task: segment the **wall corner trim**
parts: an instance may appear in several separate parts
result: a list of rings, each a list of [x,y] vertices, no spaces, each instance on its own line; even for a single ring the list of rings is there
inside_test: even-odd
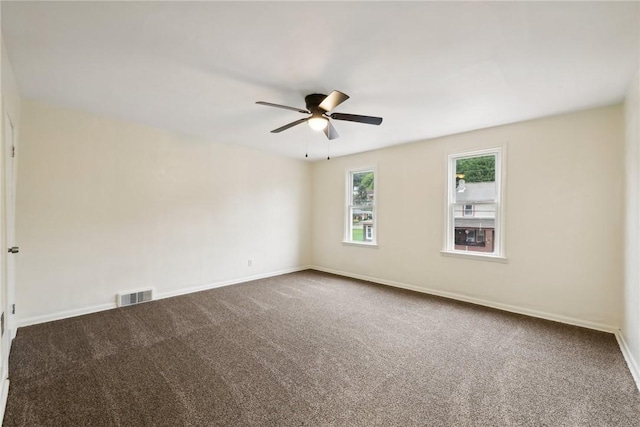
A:
[[[624,338],[624,336],[619,329],[615,334],[617,340],[622,353],[627,364],[638,389],[640,392],[640,371],[639,366],[637,362],[634,358]]]

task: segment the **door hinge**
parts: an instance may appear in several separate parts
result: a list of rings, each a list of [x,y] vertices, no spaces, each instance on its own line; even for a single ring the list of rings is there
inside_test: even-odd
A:
[[[15,314],[15,304],[12,304],[12,314]]]
[[[11,157],[14,158],[15,156],[15,146],[12,146],[11,153]]]

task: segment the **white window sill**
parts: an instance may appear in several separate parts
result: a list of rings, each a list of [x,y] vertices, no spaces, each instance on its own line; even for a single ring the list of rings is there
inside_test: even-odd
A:
[[[343,246],[356,246],[361,247],[378,248],[378,247],[377,243],[358,242],[350,241],[342,241]]]
[[[495,262],[504,263],[508,263],[508,259],[506,257],[492,254],[475,253],[471,253],[467,251],[454,251],[442,250],[440,255],[452,257],[477,260]]]

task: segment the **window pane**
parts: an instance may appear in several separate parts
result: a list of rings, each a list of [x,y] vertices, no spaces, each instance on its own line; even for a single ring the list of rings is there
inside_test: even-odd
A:
[[[351,171],[348,176],[348,189],[347,193],[348,203],[348,211],[346,240],[353,242],[374,244],[376,239],[374,211],[375,213],[375,169],[372,168],[367,170],[363,170]]]
[[[353,205],[370,205],[374,203],[374,171],[366,171],[364,172],[353,173],[353,193],[352,195]]]
[[[454,238],[455,250],[494,253],[495,220],[496,204],[492,202],[497,201],[497,188],[495,180],[495,169],[496,159],[495,155],[486,155],[482,156],[456,159],[455,166],[454,213]]]
[[[373,229],[374,225],[373,220],[373,207],[353,207],[351,210],[351,235],[352,241],[361,242],[372,241],[373,237]]]
[[[496,159],[495,155],[484,155],[486,156],[473,157],[456,159],[455,164],[454,202],[458,203],[468,201],[493,201],[497,200],[496,194],[495,171],[495,163]]]
[[[467,205],[461,204],[454,206],[454,238],[455,250],[469,251],[490,253],[494,253],[495,218],[496,204],[490,203],[477,203],[473,205],[473,216],[466,216],[465,213]]]

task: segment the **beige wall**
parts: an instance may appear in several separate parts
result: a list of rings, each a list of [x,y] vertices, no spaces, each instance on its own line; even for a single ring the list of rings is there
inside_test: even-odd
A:
[[[309,164],[238,147],[220,144],[36,102],[20,100],[16,90],[2,99],[21,121],[17,235],[21,250],[18,260],[16,299],[20,325],[113,307],[116,293],[152,287],[160,297],[314,265],[318,268],[581,325],[611,330],[621,327],[631,357],[637,361],[640,353],[640,238],[640,144],[638,140],[638,76],[624,106],[612,106],[472,132]],[[446,192],[446,159],[448,154],[506,145],[506,264],[441,256]],[[345,170],[376,165],[378,172],[378,248],[343,246]]]
[[[629,363],[640,388],[640,246],[640,70],[634,78],[629,89],[625,104],[626,152],[626,211],[625,256],[624,320],[622,324],[622,332],[627,350],[627,357],[631,359]]]
[[[313,163],[313,263],[320,268],[455,297],[508,309],[598,328],[617,328],[621,325],[623,273],[623,109],[618,105],[482,130]],[[446,158],[449,154],[506,144],[506,191],[506,264],[442,256],[446,191]],[[345,169],[369,165],[378,165],[378,249],[343,245]]]
[[[17,299],[22,321],[40,321],[52,316],[102,308],[113,303],[116,292],[151,287],[166,295],[220,282],[240,280],[312,264],[321,268],[351,274],[593,327],[616,328],[622,324],[623,262],[623,108],[615,106],[509,125],[308,164],[247,149],[217,144],[71,110],[23,101],[18,207],[18,238],[22,249],[19,257]],[[507,145],[506,220],[506,264],[442,256],[446,162],[447,154],[502,145]],[[378,249],[343,246],[345,169],[363,166],[378,166]]]
[[[3,101],[2,108],[9,113],[13,120],[17,123],[19,122],[20,114],[20,97],[18,88],[9,58],[3,41],[1,43],[1,52],[2,56],[1,61],[1,84]]]
[[[113,306],[117,292],[153,287],[159,296],[178,293],[213,284],[240,280],[306,266],[310,261],[310,242],[308,236],[311,177],[309,164],[248,149],[195,139],[139,125],[99,117],[86,113],[24,100],[22,110],[21,148],[17,210],[17,235],[21,248],[17,273],[17,300],[21,325]]]

